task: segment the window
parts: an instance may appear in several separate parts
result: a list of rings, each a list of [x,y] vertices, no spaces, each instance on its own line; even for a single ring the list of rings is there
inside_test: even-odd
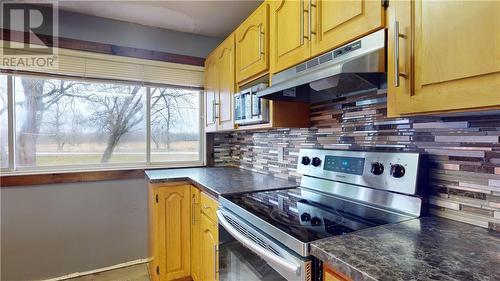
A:
[[[199,159],[200,143],[200,114],[199,91],[168,88],[151,88],[151,162],[158,162],[181,161],[195,161]]]
[[[8,146],[7,97],[7,79],[12,79],[15,110],[15,128],[12,128],[15,145],[15,165],[10,169],[22,169],[73,167],[106,167],[116,165],[140,165],[171,163],[198,163],[202,161],[201,152],[200,91],[169,87],[150,86],[134,83],[117,83],[83,80],[71,80],[64,78],[53,77],[14,75],[0,79],[1,136],[2,168],[8,168]]]
[[[0,75],[0,168],[9,168],[8,145],[8,102],[7,79],[7,75]]]

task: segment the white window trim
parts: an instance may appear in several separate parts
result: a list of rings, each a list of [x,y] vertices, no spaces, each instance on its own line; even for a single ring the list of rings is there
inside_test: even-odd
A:
[[[151,99],[150,87],[161,87],[161,85],[142,85],[146,87],[146,130],[146,162],[136,163],[118,163],[75,165],[37,166],[29,167],[18,167],[15,162],[16,136],[16,123],[14,89],[14,76],[19,75],[15,73],[13,74],[5,74],[7,78],[8,110],[7,108],[8,122],[8,141],[9,167],[0,169],[1,176],[16,175],[29,175],[59,173],[89,172],[98,171],[117,171],[121,170],[150,169],[194,167],[206,166],[206,139],[204,123],[204,102],[203,91],[199,89],[199,127],[200,139],[198,149],[199,160],[195,161],[180,161],[158,162],[151,162],[151,105],[150,97]],[[42,78],[50,77],[54,79],[68,79],[69,77],[49,75],[48,76],[36,75]],[[110,81],[103,79],[101,83],[110,83]],[[171,85],[164,85],[164,87],[174,87]],[[89,81],[95,82],[99,80],[93,79]],[[129,83],[138,84],[134,80]],[[183,85],[179,88],[186,88]]]

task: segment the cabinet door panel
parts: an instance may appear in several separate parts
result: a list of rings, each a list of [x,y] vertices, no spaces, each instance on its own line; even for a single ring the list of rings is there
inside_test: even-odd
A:
[[[191,186],[191,276],[194,281],[201,281],[201,240],[200,242],[201,234],[201,230],[200,223],[201,225],[200,194],[200,190],[193,186]]]
[[[412,89],[403,93],[399,93],[394,97],[396,101],[396,112],[400,114],[410,114],[435,111],[464,110],[487,107],[500,107],[500,96],[498,92],[500,85],[500,36],[500,22],[497,17],[500,13],[500,1],[475,1],[471,2],[439,1],[415,1],[410,3],[415,18],[411,33],[414,42],[413,65],[409,78],[412,82]]]
[[[218,280],[218,233],[217,224],[209,219],[206,215],[202,214],[201,219],[201,226],[202,230],[201,235],[202,252],[201,250],[202,270],[202,281],[214,281]]]
[[[290,67],[303,61],[310,57],[310,40],[306,39],[307,25],[307,18],[305,9],[306,1],[284,0],[279,1],[272,1],[271,6],[271,36],[270,40],[271,44],[271,72],[275,73]]]
[[[149,201],[148,199],[149,217],[149,252],[152,259],[149,265],[149,270],[152,281],[159,281],[160,277],[157,271],[157,267],[159,268],[160,264],[162,264],[162,259],[159,252],[160,248],[159,241],[159,215],[158,205],[156,202],[156,197],[160,195],[158,195],[158,190],[155,186],[150,184],[148,189],[148,193]]]
[[[205,63],[205,124],[205,128],[206,132],[212,132],[216,130],[216,106],[218,94],[217,85],[218,83],[217,70],[214,57],[208,57]]]
[[[268,50],[268,42],[269,38],[268,25],[269,12],[267,3],[264,3],[241,24],[235,32],[236,40],[236,81],[240,82],[264,72],[268,69],[268,59],[269,55]]]
[[[217,54],[218,84],[219,93],[218,118],[218,123],[217,130],[227,130],[234,129],[233,112],[233,97],[235,89],[235,67],[234,63],[235,59],[234,40],[234,34],[232,34],[219,46]]]
[[[413,73],[412,66],[412,58],[411,35],[412,37],[411,5],[410,1],[396,1],[392,2],[387,11],[387,22],[388,30],[387,34],[388,38],[387,43],[387,85],[388,89],[387,100],[387,113],[389,117],[397,116],[402,107],[399,103],[405,101],[398,97],[410,95],[413,81],[411,73]],[[399,37],[398,35],[399,60],[396,62],[395,53],[395,43],[396,22],[398,23]],[[399,76],[399,85],[396,87],[396,78],[395,71],[404,74],[404,76]],[[398,68],[396,70],[396,63]]]
[[[178,186],[169,186],[160,189],[159,208],[160,222],[159,226],[160,230],[160,254],[165,257],[163,266],[160,266],[160,271],[166,273],[159,275],[167,279],[164,280],[170,280],[190,276],[190,210],[191,206],[190,201],[190,185],[180,185]]]
[[[312,4],[313,15],[316,15],[315,19],[316,25],[313,30],[316,36],[313,36],[312,51],[312,56],[314,56],[334,48],[384,27],[384,10],[381,5],[381,1],[365,0],[333,1],[331,0],[310,0],[317,5]],[[314,13],[314,6],[316,6],[318,12]]]

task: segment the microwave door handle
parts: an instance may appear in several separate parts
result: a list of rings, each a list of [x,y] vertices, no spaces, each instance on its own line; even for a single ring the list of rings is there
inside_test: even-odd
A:
[[[250,89],[249,93],[250,109],[250,115],[252,119],[254,116],[254,107],[253,109],[254,103],[254,97],[253,90]]]
[[[229,223],[220,210],[217,211],[218,222],[237,240],[242,244],[247,247],[260,256],[266,260],[270,261],[274,264],[281,267],[294,274],[298,274],[301,269],[300,265],[293,264],[289,261],[278,256],[264,249],[259,245],[254,242],[241,234]]]

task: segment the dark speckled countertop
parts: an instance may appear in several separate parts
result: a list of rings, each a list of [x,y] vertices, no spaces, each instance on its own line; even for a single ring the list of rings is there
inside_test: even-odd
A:
[[[400,223],[376,227],[363,230],[350,234],[328,238],[314,242],[311,246],[311,253],[336,269],[355,280],[402,281],[438,280],[443,281],[459,280],[470,281],[500,281],[500,233],[463,223],[436,217],[425,217]]]
[[[188,181],[204,190],[209,192],[216,196],[228,194],[245,192],[278,189],[299,186],[295,182],[278,179],[270,176],[242,169],[229,167],[203,167],[199,168],[187,168],[171,169],[147,170],[146,174],[152,183],[175,181]]]

